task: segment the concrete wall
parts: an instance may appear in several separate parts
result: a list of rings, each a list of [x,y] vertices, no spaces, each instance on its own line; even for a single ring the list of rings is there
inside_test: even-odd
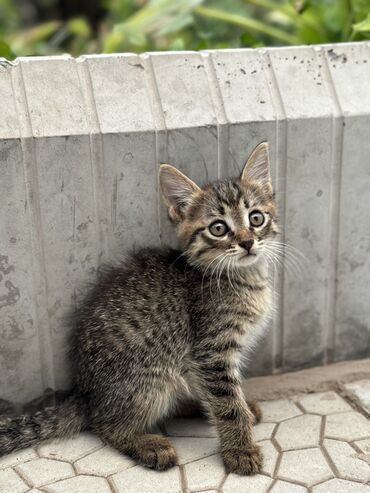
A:
[[[252,374],[264,374],[370,355],[370,46],[364,43],[346,45],[255,50],[230,50],[198,53],[186,52],[134,55],[129,54],[106,56],[29,58],[0,64],[0,397],[19,401],[30,399],[47,387],[67,388],[66,338],[69,328],[65,317],[85,290],[86,281],[94,279],[98,265],[138,245],[171,243],[175,240],[158,195],[157,182],[158,162],[171,162],[198,182],[239,173],[248,153],[263,139],[271,144],[272,168],[286,241],[304,253],[308,260],[299,273],[275,272],[278,309],[270,333],[257,352],[250,370]]]

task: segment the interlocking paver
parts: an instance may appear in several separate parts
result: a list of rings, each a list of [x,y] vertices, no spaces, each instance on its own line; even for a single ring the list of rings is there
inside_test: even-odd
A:
[[[272,479],[262,475],[249,476],[249,477],[230,474],[227,478],[223,487],[223,493],[266,493],[270,487]]]
[[[333,391],[329,391],[327,392],[315,393],[307,395],[298,399],[298,401],[302,406],[306,412],[319,414],[326,415],[344,412],[352,410],[351,406],[341,397],[337,393]]]
[[[268,439],[270,439],[276,426],[276,424],[272,423],[260,423],[254,426],[254,432],[256,441],[260,441]]]
[[[320,437],[321,417],[316,415],[303,415],[293,418],[292,418],[279,424],[275,437],[282,450],[290,450],[313,447],[319,444]]]
[[[365,454],[370,454],[370,439],[367,439],[363,440],[355,441],[354,444]]]
[[[111,490],[106,480],[102,478],[98,478],[90,476],[85,476],[81,475],[76,477],[62,481],[46,487],[45,491],[49,493],[111,493]]]
[[[38,487],[63,479],[74,476],[74,471],[72,466],[68,463],[50,459],[40,458],[27,462],[16,467],[16,470],[20,472],[27,482],[33,486]]]
[[[357,483],[350,481],[343,480],[339,479],[332,479],[313,488],[313,493],[370,493],[370,486]]]
[[[136,466],[119,473],[111,477],[112,482],[118,493],[181,493],[180,471],[178,467],[173,468],[163,472],[154,471],[140,466]]]
[[[262,473],[272,476],[275,469],[276,463],[278,457],[278,453],[274,445],[270,440],[259,442],[262,449],[263,456],[263,460]]]
[[[23,450],[9,454],[0,458],[0,470],[8,467],[12,467],[27,461],[37,458],[37,453],[31,448]]]
[[[96,436],[90,433],[81,433],[80,435],[66,440],[59,440],[43,443],[38,448],[38,452],[41,457],[62,460],[70,462],[73,462],[98,449],[103,447],[102,441]]]
[[[284,452],[280,465],[278,473],[279,480],[281,479],[304,484],[309,487],[319,482],[333,477],[333,473],[326,460],[322,452],[317,448],[313,448],[311,449],[306,449]]]
[[[357,412],[347,412],[328,416],[327,419],[325,429],[325,436],[329,438],[340,439],[351,441],[358,440],[366,438],[370,438],[370,422],[364,416]]]
[[[29,488],[13,469],[7,468],[9,469],[0,470],[0,493],[24,493],[29,490]]]
[[[195,462],[185,465],[185,470],[188,487],[189,490],[194,491],[207,488],[218,488],[222,480],[225,476],[225,470],[220,455],[217,454]]]
[[[169,436],[190,437],[217,437],[217,432],[216,428],[208,423],[206,419],[198,418],[193,419],[181,418],[177,418],[172,420],[165,424],[166,431]]]
[[[295,403],[287,399],[280,399],[273,401],[266,401],[259,403],[263,414],[262,422],[279,422],[303,414],[299,409],[295,404]]]
[[[274,484],[274,485],[270,491],[269,493],[307,493],[307,489],[305,487],[279,480]]]
[[[106,446],[79,460],[75,464],[76,471],[80,474],[89,474],[106,477],[132,467],[136,465],[135,461],[132,460],[111,447]]]
[[[335,440],[325,439],[323,444],[340,475],[344,479],[358,480],[364,482],[370,481],[370,469],[369,465],[358,457],[359,455],[348,443]]]
[[[365,379],[347,384],[344,385],[344,386],[349,395],[353,396],[361,407],[366,413],[370,414],[370,379]]]
[[[208,438],[178,437],[174,437],[170,439],[172,443],[176,449],[179,459],[179,464],[184,464],[209,456],[216,453],[219,449],[219,444],[218,439],[214,438]]]

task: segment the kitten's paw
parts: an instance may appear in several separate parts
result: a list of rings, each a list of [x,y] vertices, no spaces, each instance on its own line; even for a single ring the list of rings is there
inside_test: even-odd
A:
[[[262,411],[259,404],[255,401],[247,401],[248,406],[254,417],[255,421],[255,423],[253,424],[259,423],[262,419]]]
[[[168,439],[158,435],[152,435],[144,441],[137,450],[135,458],[143,465],[150,468],[158,470],[166,470],[176,465],[178,461],[176,451]]]
[[[259,447],[256,445],[249,448],[232,448],[223,450],[222,455],[225,466],[228,473],[233,473],[241,475],[248,475],[255,474],[261,471],[263,460],[263,456]]]

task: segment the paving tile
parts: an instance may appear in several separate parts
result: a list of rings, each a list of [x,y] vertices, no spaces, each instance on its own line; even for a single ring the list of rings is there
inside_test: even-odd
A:
[[[243,476],[232,474],[230,474],[227,478],[223,487],[223,493],[267,493],[268,490],[272,482],[271,478],[259,474],[252,476]]]
[[[354,442],[355,445],[365,454],[370,454],[370,439],[364,439],[366,440],[362,440]]]
[[[37,458],[36,452],[31,448],[27,448],[27,449],[9,454],[0,458],[0,470],[8,467],[12,467],[32,459]]]
[[[283,422],[279,424],[275,437],[282,450],[291,450],[319,446],[321,422],[321,417],[316,415],[302,415]]]
[[[332,478],[333,474],[322,452],[317,448],[310,449],[307,449],[284,452],[280,465],[277,478],[289,481],[302,483],[308,487],[321,481]]]
[[[81,475],[76,477],[59,482],[48,486],[43,489],[49,493],[111,493],[110,487],[107,481],[102,478],[98,478],[90,476],[85,476]]]
[[[29,488],[24,482],[16,473],[15,471],[9,468],[10,469],[5,469],[0,471],[0,493],[23,493],[29,490]]]
[[[324,415],[339,413],[353,410],[351,406],[340,396],[336,392],[332,391],[309,394],[303,397],[298,399],[298,401],[306,411],[310,413],[314,413]]]
[[[270,440],[266,440],[259,443],[262,449],[263,456],[263,460],[262,473],[272,476],[275,469],[276,463],[278,456],[278,452],[273,444]]]
[[[349,481],[338,479],[332,479],[321,484],[313,488],[313,493],[370,493],[370,486],[357,483]]]
[[[178,454],[179,460],[179,464],[184,464],[209,456],[218,452],[219,448],[219,444],[218,439],[214,438],[209,438],[179,437],[172,437],[171,442],[174,446]]]
[[[176,418],[171,420],[165,424],[166,431],[169,436],[190,437],[217,437],[217,432],[216,428],[208,423],[206,419],[198,418]]]
[[[343,439],[349,441],[358,440],[366,438],[370,438],[370,422],[364,416],[357,412],[337,414],[328,416],[327,419],[325,429],[325,436],[329,438]]]
[[[140,466],[136,466],[112,476],[111,479],[118,493],[180,493],[182,490],[181,485],[179,468],[175,467],[163,472],[154,471]]]
[[[260,423],[254,426],[254,432],[256,441],[260,441],[268,439],[270,439],[276,426],[276,424],[272,423]]]
[[[364,482],[370,481],[370,469],[369,464],[359,458],[359,455],[348,443],[335,440],[325,439],[323,443],[324,446],[339,473],[342,479],[357,480]]]
[[[287,399],[279,399],[281,400],[269,401],[264,401],[259,403],[263,414],[262,422],[279,422],[302,414],[298,407],[291,401]]]
[[[223,462],[219,454],[218,454],[190,463],[185,466],[185,471],[188,487],[189,490],[194,491],[201,489],[212,488],[218,488],[222,480],[226,475]]]
[[[344,385],[344,386],[349,395],[355,398],[357,402],[366,413],[370,414],[370,379],[366,379]]]
[[[73,462],[98,449],[103,447],[102,441],[96,436],[90,433],[81,433],[75,437],[65,440],[58,440],[44,443],[38,447],[38,452],[41,457],[56,459]]]
[[[67,463],[49,459],[42,458],[27,462],[16,467],[16,470],[19,471],[26,481],[33,486],[38,487],[63,479],[74,476],[74,471],[71,465]]]
[[[305,487],[290,483],[284,481],[278,480],[274,485],[270,491],[269,493],[307,493],[307,489]]]
[[[132,467],[136,465],[135,461],[132,460],[111,447],[106,446],[79,460],[75,464],[76,469],[79,474],[93,474],[93,475],[106,477]]]

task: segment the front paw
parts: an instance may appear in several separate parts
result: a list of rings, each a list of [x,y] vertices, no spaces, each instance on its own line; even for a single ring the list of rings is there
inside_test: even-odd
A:
[[[225,466],[228,473],[233,473],[241,475],[248,475],[255,474],[261,471],[263,460],[263,456],[259,446],[255,445],[249,448],[227,448],[222,451],[222,455]]]

